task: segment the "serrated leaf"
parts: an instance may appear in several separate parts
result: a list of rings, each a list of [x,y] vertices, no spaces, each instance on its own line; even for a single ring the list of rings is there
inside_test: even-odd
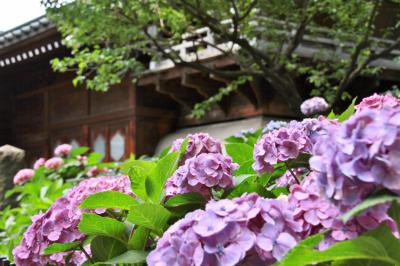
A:
[[[158,234],[162,234],[164,228],[166,227],[168,219],[171,217],[170,212],[162,206],[160,205],[149,203],[144,203],[144,204],[131,207],[131,209],[127,217],[128,221],[138,226],[142,226],[152,230],[153,231]]]
[[[144,250],[146,246],[148,237],[149,237],[150,233],[150,229],[140,226],[138,226],[133,233],[133,234],[129,240],[128,243],[129,248],[135,250]]]
[[[345,121],[346,120],[351,116],[354,114],[355,110],[355,103],[357,99],[357,97],[355,97],[352,101],[352,102],[346,110],[338,116],[338,121],[341,122]]]
[[[96,236],[92,241],[90,247],[92,256],[95,262],[102,262],[107,261],[117,256],[122,254],[127,251],[127,249],[125,245],[119,241],[115,239],[109,237],[103,236]]]
[[[81,155],[89,151],[89,148],[84,146],[81,147],[73,148],[71,151],[70,157],[75,157],[79,155]]]
[[[234,175],[237,176],[242,175],[246,175],[250,174],[255,175],[256,173],[252,166],[255,160],[251,159],[247,161],[243,163],[242,163],[238,169],[234,171]]]
[[[174,196],[167,200],[167,201],[165,204],[165,206],[171,207],[175,207],[183,205],[192,204],[205,204],[206,202],[205,198],[199,193],[198,193],[192,192],[194,193],[179,194]]]
[[[93,236],[91,235],[98,236],[106,236],[114,238],[122,242],[125,242],[125,226],[123,223],[111,218],[99,216],[99,215],[87,213],[82,214],[82,219],[78,226],[79,230],[86,235]]]
[[[131,206],[139,204],[134,198],[126,194],[120,192],[114,191],[104,191],[93,194],[89,196],[81,203],[80,208],[92,209],[101,208],[106,208],[106,209],[110,208],[114,209],[114,208],[126,210],[130,210]]]
[[[146,191],[146,187],[145,184],[146,180],[150,174],[154,169],[156,167],[156,163],[152,161],[144,160],[129,160],[120,166],[123,173],[127,174],[130,178],[131,184],[131,188],[135,195],[144,201],[148,200],[148,195]]]
[[[145,184],[147,194],[151,200],[155,203],[157,203],[161,201],[163,197],[163,191],[166,180],[171,176],[172,176],[175,171],[176,170],[180,160],[180,152],[173,152],[168,154],[160,160],[158,162],[156,166],[153,170],[148,178],[146,179]]]
[[[342,220],[346,223],[348,221],[354,216],[369,208],[374,206],[380,204],[400,199],[398,196],[391,195],[387,194],[378,194],[380,195],[375,195],[368,198],[364,200],[342,216]]]
[[[55,243],[51,244],[43,251],[43,255],[50,255],[56,253],[69,251],[76,250],[78,247],[79,249],[80,241],[74,241],[76,242],[62,243]]]
[[[126,264],[136,264],[145,262],[148,252],[135,250],[130,250],[126,252],[109,260],[104,262],[99,262],[92,265],[107,265]]]
[[[249,161],[249,159],[253,158],[253,147],[247,144],[243,143],[227,143],[225,146],[226,151],[231,158],[232,156],[233,161],[241,165]]]

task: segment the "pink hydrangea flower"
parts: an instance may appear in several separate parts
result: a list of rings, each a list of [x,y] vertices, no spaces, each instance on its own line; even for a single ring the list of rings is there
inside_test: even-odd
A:
[[[51,244],[56,243],[64,243],[82,240],[84,236],[77,228],[82,216],[82,212],[89,212],[89,210],[83,210],[78,207],[83,200],[93,193],[110,190],[122,192],[133,196],[130,189],[130,182],[129,177],[125,176],[119,177],[103,177],[84,180],[80,184],[69,191],[66,196],[57,199],[51,207],[47,211],[32,218],[32,225],[27,229],[21,242],[13,251],[14,258],[18,266],[38,266],[50,264],[55,265],[66,265],[64,258],[68,253],[58,253],[48,256],[42,255],[44,249]],[[73,252],[71,260],[69,265],[81,265],[85,260],[84,255],[80,252]],[[100,214],[106,212],[102,208],[93,211]]]
[[[325,99],[321,97],[313,97],[311,98],[306,100],[301,104],[300,109],[303,114],[307,116],[309,116],[315,114],[321,113],[327,110],[329,106]]]
[[[397,98],[389,94],[383,95],[379,95],[375,93],[375,94],[372,95],[363,99],[355,108],[356,108],[357,112],[359,112],[365,109],[374,109],[391,108],[395,108],[400,106],[400,99]]]
[[[49,159],[45,162],[45,165],[44,163],[45,168],[50,169],[56,169],[60,167],[63,163],[63,159],[58,157],[54,157]]]
[[[57,146],[54,151],[54,154],[57,156],[63,157],[67,157],[71,152],[72,148],[72,146],[68,144],[62,144],[58,146]]]
[[[107,173],[107,169],[103,168],[100,168],[96,166],[94,166],[90,168],[87,173],[87,176],[91,177],[95,177],[101,174],[102,173]]]
[[[195,134],[191,134],[187,135],[188,143],[186,151],[182,159],[181,164],[183,164],[186,160],[202,153],[222,153],[222,144],[217,140],[213,138],[207,133],[197,133]],[[184,139],[181,138],[174,141],[171,148],[171,151],[177,151],[179,150]]]
[[[20,185],[31,179],[34,175],[34,170],[30,169],[23,169],[19,171],[18,171],[16,175],[14,176],[13,181],[15,185]]]
[[[312,143],[308,135],[308,131],[300,122],[292,121],[288,127],[283,127],[266,133],[259,139],[254,147],[254,156],[255,162],[253,165],[253,169],[260,173],[271,171],[273,171],[273,165],[279,162],[284,162],[296,158],[303,153],[310,153],[312,149]]]
[[[179,167],[174,174],[174,175],[169,178],[166,183],[166,196],[172,196],[178,194],[193,192],[198,192],[207,198],[211,198],[211,188],[219,189],[220,188],[229,188],[233,186],[232,172],[239,166],[234,163],[230,157],[215,153],[202,153],[197,156],[191,158],[185,161],[185,164]]]
[[[36,160],[33,166],[33,170],[34,168],[35,170],[39,168],[45,164],[46,160],[45,158],[38,158],[40,159]]]

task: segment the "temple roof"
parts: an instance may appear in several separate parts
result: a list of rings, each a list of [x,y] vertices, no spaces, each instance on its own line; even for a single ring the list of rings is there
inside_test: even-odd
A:
[[[42,33],[52,28],[55,28],[55,25],[51,23],[47,17],[43,15],[7,31],[3,32],[0,32],[0,50],[19,42],[21,42],[34,36],[38,34]]]

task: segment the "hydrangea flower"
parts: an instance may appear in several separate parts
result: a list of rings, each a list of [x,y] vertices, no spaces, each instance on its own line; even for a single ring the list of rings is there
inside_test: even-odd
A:
[[[129,177],[125,176],[119,177],[103,177],[84,180],[80,184],[69,191],[66,196],[57,199],[51,207],[47,211],[32,218],[32,224],[24,234],[23,241],[12,251],[17,265],[22,266],[38,266],[50,264],[61,265],[65,265],[64,257],[68,253],[58,253],[47,256],[42,255],[44,249],[51,244],[56,243],[64,243],[82,240],[84,236],[77,228],[82,216],[82,212],[89,212],[89,210],[83,210],[79,208],[80,203],[87,197],[92,194],[98,192],[112,190],[122,192],[131,195]],[[79,265],[85,261],[85,258],[81,252],[74,251],[69,265]],[[95,212],[100,214],[106,211],[102,209],[96,209]]]
[[[103,173],[107,173],[107,169],[103,168],[99,168],[98,166],[94,166],[92,167],[88,170],[87,175],[89,177],[95,177]]]
[[[186,160],[202,153],[222,153],[222,144],[217,140],[212,137],[206,133],[198,133],[192,134],[187,135],[188,142],[187,146],[186,151],[181,161],[182,165]],[[180,150],[181,145],[184,140],[185,139],[181,138],[174,141],[171,148],[171,151],[176,151]]]
[[[288,123],[286,121],[272,120],[268,122],[264,128],[263,127],[262,133],[264,133],[278,129],[282,127],[286,127]]]
[[[291,186],[298,183],[297,182],[297,181],[293,175],[288,169],[283,175],[276,180],[276,184],[278,187],[282,187]],[[306,173],[307,169],[303,168],[295,168],[297,169],[292,169],[292,172],[297,176],[295,177],[299,177]]]
[[[400,99],[397,98],[389,94],[383,95],[379,95],[375,93],[375,94],[372,95],[363,99],[355,108],[356,108],[357,112],[361,111],[365,109],[374,109],[391,108],[395,108],[400,106]]]
[[[55,148],[54,153],[56,156],[65,157],[69,156],[70,152],[71,154],[72,146],[68,144],[61,144]]]
[[[247,129],[242,130],[234,135],[237,138],[245,138],[248,136],[246,135],[254,134],[257,132],[253,129],[255,128],[249,128]]]
[[[35,170],[39,168],[45,164],[46,160],[45,158],[38,158],[40,159],[36,160],[33,166],[33,170],[34,168]]]
[[[299,240],[298,231],[302,231],[300,223],[296,222],[291,214],[287,200],[263,199],[253,192],[231,200],[210,201],[206,206],[205,210],[197,210],[188,214],[184,218],[173,225],[167,230],[157,244],[156,249],[151,252],[147,258],[148,266],[159,265],[200,265],[204,266],[221,265],[236,265],[250,261],[260,263],[272,263],[282,258]]]
[[[184,165],[180,166],[170,178],[166,181],[166,196],[172,196],[178,194],[193,192],[198,192],[207,198],[211,198],[211,188],[229,188],[233,186],[232,172],[239,166],[234,163],[230,157],[217,153],[202,153],[185,161]]]
[[[313,97],[311,98],[306,100],[301,104],[300,109],[303,114],[307,116],[313,115],[314,114],[321,113],[327,110],[329,106],[325,99],[321,97]]]
[[[296,126],[301,124],[297,122],[292,122],[288,127],[275,130],[264,134],[257,142],[254,148],[254,156],[255,162],[253,165],[253,169],[258,172],[261,173],[269,171],[273,171],[273,165],[279,162],[284,162],[290,159],[296,158],[303,153],[310,153],[312,149],[312,143],[307,134],[308,132],[304,130],[304,126]]]
[[[391,190],[396,193],[400,193],[400,154],[399,150],[400,146],[400,109],[396,108],[388,109],[384,108],[382,109],[368,109],[358,112],[345,122],[338,126],[328,128],[328,137],[323,138],[315,144],[310,164],[312,168],[319,172],[318,181],[321,188],[326,196],[331,199],[345,211],[358,203],[375,189],[384,188]]]
[[[45,168],[50,169],[56,169],[60,167],[63,163],[63,159],[58,157],[54,157],[49,159],[45,162],[45,165],[44,163]]]
[[[16,185],[20,185],[31,179],[34,175],[34,170],[30,169],[22,169],[17,172],[13,179],[13,183]]]

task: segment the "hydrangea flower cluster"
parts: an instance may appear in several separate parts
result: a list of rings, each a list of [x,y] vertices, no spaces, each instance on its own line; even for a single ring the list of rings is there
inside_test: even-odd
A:
[[[311,98],[306,100],[301,104],[300,109],[303,114],[307,116],[309,116],[315,114],[321,113],[327,110],[329,106],[325,99],[321,97],[313,97]]]
[[[303,125],[299,122],[293,122],[287,127],[281,128],[264,134],[257,142],[254,148],[254,156],[255,162],[253,165],[253,169],[258,172],[261,173],[269,171],[273,171],[273,165],[279,162],[284,162],[290,159],[296,158],[303,153],[310,153],[312,149],[312,143]]]
[[[23,169],[19,171],[18,171],[14,177],[13,179],[13,183],[16,185],[20,185],[31,179],[34,175],[34,171],[31,169]]]
[[[381,204],[369,209],[344,224],[340,218],[340,210],[330,201],[325,197],[320,195],[317,179],[318,173],[312,172],[305,177],[301,183],[290,186],[289,203],[293,211],[294,218],[302,224],[302,238],[318,233],[326,229],[330,229],[330,231],[324,240],[320,243],[319,248],[323,250],[337,242],[355,238],[365,231],[374,229],[383,223],[389,226],[395,236],[398,236],[398,230],[395,221],[387,214],[390,204]]]
[[[301,229],[300,223],[295,221],[288,207],[288,202],[281,199],[264,199],[254,193],[245,194],[238,198],[231,200],[210,201],[207,205],[205,211],[197,210],[187,215],[169,228],[158,242],[155,250],[151,252],[147,258],[148,266],[157,265],[201,265],[205,266],[218,265],[236,265],[251,259],[254,264],[254,259],[260,263],[272,263],[282,258],[290,249],[296,245],[299,239],[298,233]]]
[[[89,210],[83,210],[79,208],[80,203],[87,197],[92,194],[98,192],[112,190],[121,192],[132,195],[130,188],[130,181],[128,176],[121,176],[119,177],[103,177],[84,180],[80,184],[69,191],[66,196],[57,199],[51,207],[47,211],[32,218],[32,224],[27,230],[21,243],[12,251],[17,265],[22,266],[37,266],[50,264],[65,265],[64,257],[67,253],[56,253],[49,256],[42,255],[45,248],[51,244],[56,243],[64,243],[82,240],[84,236],[77,228],[82,216],[82,212],[89,212]],[[74,251],[69,265],[79,265],[86,260],[81,252]],[[100,214],[106,211],[102,209],[96,209],[95,212]]]
[[[172,196],[178,194],[193,192],[201,193],[206,198],[211,198],[211,188],[219,189],[220,188],[229,188],[233,186],[232,172],[239,166],[234,163],[230,157],[217,153],[201,153],[201,154],[186,160],[184,164],[178,168],[172,176],[166,181],[166,196]]]
[[[198,133],[192,134],[187,135],[188,142],[187,146],[186,151],[180,163],[183,164],[186,160],[202,153],[222,153],[222,147],[221,143],[217,140],[213,138],[207,133]],[[174,141],[171,148],[171,151],[177,151],[179,150],[184,139],[181,138]]]
[[[57,156],[62,157],[66,157],[70,155],[72,148],[72,146],[68,144],[61,144],[55,148],[54,153]]]
[[[60,167],[63,163],[63,159],[59,157],[54,157],[49,159],[45,162],[44,167],[48,169],[56,169]]]
[[[276,120],[272,120],[268,122],[264,128],[263,127],[262,133],[264,133],[278,129],[282,127],[285,127],[289,124],[285,121]]]
[[[392,108],[396,108],[400,106],[400,99],[397,98],[389,94],[383,95],[379,95],[375,93],[375,94],[372,95],[363,99],[355,108],[356,108],[357,112],[361,111],[365,109],[373,109]]]
[[[40,158],[36,160],[33,166],[33,170],[34,168],[35,170],[39,168],[40,168],[40,167],[45,165],[46,159],[44,158]]]
[[[327,128],[329,138],[323,138],[315,144],[310,164],[312,168],[319,172],[318,181],[320,187],[326,196],[331,199],[340,207],[342,211],[346,211],[360,202],[369,194],[377,189],[384,188],[392,191],[398,194],[400,193],[400,155],[399,151],[400,145],[400,108],[381,109],[368,109],[358,112],[340,126]]]

